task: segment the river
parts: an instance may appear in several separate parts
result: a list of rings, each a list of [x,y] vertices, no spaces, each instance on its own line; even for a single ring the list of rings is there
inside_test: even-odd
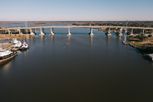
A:
[[[129,46],[123,45],[120,39],[114,35],[110,38],[107,38],[104,33],[96,30],[94,30],[95,37],[91,38],[88,35],[89,30],[85,29],[72,29],[72,38],[67,38],[66,34],[66,30],[62,29],[55,29],[56,34],[55,38],[52,38],[47,35],[45,38],[36,37],[35,39],[31,40],[27,40],[28,44],[30,45],[30,49],[24,52],[19,52],[15,59],[9,63],[5,65],[0,67],[0,102],[69,102],[111,102],[115,101],[120,102],[148,102],[152,100],[153,92],[153,63],[143,58],[143,56],[135,49]]]

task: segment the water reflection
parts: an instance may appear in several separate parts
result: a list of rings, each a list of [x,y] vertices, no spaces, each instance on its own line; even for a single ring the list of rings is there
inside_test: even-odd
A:
[[[121,43],[122,38],[123,37],[120,36],[116,37],[115,43],[116,42],[119,46],[120,41]]]
[[[45,40],[45,36],[40,36],[41,41],[44,41]]]
[[[10,70],[12,63],[11,62],[7,63],[6,65],[4,65],[3,69],[6,73],[7,72]]]
[[[8,62],[0,66],[1,68],[2,66],[2,70],[6,73],[9,72],[12,64],[12,62]]]
[[[94,36],[90,36],[88,37],[89,39],[90,48],[94,47],[93,46],[94,38]]]
[[[112,38],[113,37],[106,36],[105,39],[107,47],[111,42]]]
[[[67,36],[67,40],[66,45],[69,46],[71,45],[71,36]]]
[[[122,36],[117,36],[115,37],[119,40],[122,40]]]
[[[54,41],[55,41],[55,35],[51,35],[51,40]]]
[[[28,54],[29,50],[25,50],[27,51],[23,51],[22,54],[26,57]]]

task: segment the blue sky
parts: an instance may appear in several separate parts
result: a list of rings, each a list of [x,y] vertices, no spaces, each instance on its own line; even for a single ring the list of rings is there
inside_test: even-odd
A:
[[[56,21],[61,20],[59,21],[72,20],[94,20],[98,21],[100,20],[104,21],[109,20],[153,20],[153,0],[0,0],[0,12],[1,10],[0,20],[16,20],[25,21],[32,20],[47,20]]]

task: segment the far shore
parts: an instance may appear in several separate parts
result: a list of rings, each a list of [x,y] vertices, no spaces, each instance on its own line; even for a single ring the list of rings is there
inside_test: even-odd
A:
[[[20,39],[30,39],[34,37],[35,36],[33,36],[29,34],[0,34],[0,40],[11,39],[15,39],[13,38]]]

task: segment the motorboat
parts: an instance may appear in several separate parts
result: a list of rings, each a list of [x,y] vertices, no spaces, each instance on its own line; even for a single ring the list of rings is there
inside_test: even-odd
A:
[[[21,44],[23,45],[18,49],[22,51],[23,51],[28,49],[29,47],[29,46],[25,41]]]
[[[14,48],[20,48],[22,46],[22,42],[16,39],[13,39],[12,42]]]
[[[2,64],[6,63],[14,58],[17,54],[17,52],[13,52],[9,50],[4,50],[6,49],[0,51],[0,64]]]
[[[19,42],[18,41],[17,39],[12,39],[11,43],[15,44]]]

